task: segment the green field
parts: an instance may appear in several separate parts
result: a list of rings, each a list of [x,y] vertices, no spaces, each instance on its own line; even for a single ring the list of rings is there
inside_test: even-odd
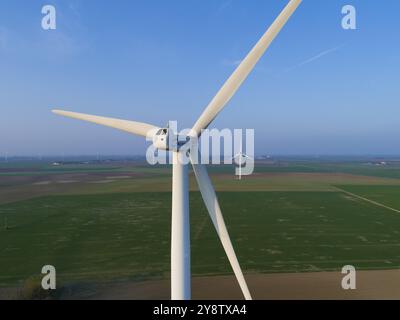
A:
[[[35,167],[19,166],[3,168],[0,186],[0,287],[16,286],[31,276],[39,274],[43,265],[50,264],[56,266],[58,277],[64,282],[119,280],[137,280],[169,277],[170,219],[171,212],[170,173],[168,168],[152,168],[131,165],[95,166],[86,170],[78,165],[49,172],[49,166]],[[360,269],[400,269],[400,212],[400,179],[388,177],[386,173],[367,175],[361,165],[353,172],[348,172],[349,163],[341,165],[346,169],[327,172],[319,168],[324,164],[308,164],[315,171],[303,172],[296,163],[281,172],[266,165],[260,165],[256,174],[241,181],[234,180],[226,168],[212,170],[222,209],[238,256],[245,273],[298,272],[336,270],[349,263]],[[192,181],[191,203],[192,267],[193,275],[211,275],[231,273],[230,267],[208,217],[194,182]],[[373,170],[389,170],[377,167]]]

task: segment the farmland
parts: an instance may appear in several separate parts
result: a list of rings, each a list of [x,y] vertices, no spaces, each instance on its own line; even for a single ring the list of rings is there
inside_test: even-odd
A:
[[[44,264],[56,265],[58,278],[64,283],[115,281],[137,281],[169,278],[170,214],[171,199],[170,167],[151,168],[139,163],[122,163],[82,165],[70,164],[56,167],[46,164],[1,164],[0,169],[0,287],[16,287],[31,276],[39,273]],[[400,269],[400,180],[398,176],[400,168],[396,163],[389,166],[378,166],[360,163],[300,161],[275,164],[258,163],[256,173],[239,181],[234,179],[232,167],[211,168],[223,212],[242,267],[247,274],[262,274],[337,271],[344,265],[351,264],[362,270]],[[192,270],[195,277],[231,274],[230,267],[207,215],[193,177],[191,179]]]

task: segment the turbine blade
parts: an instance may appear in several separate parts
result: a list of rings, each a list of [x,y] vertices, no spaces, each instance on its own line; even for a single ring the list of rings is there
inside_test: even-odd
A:
[[[201,130],[206,129],[222,110],[240,87],[245,80],[278,34],[291,16],[300,4],[302,0],[291,0],[278,17],[247,56],[241,63],[235,71],[223,86],[208,106],[195,124],[192,130],[192,135],[201,136]]]
[[[199,188],[208,211],[215,228],[231,265],[240,287],[246,300],[252,300],[252,298],[247,285],[233,247],[225,224],[215,191],[205,166],[200,164],[195,164],[192,160],[192,164]]]
[[[85,114],[66,111],[60,110],[52,110],[52,112],[58,115],[81,120],[94,123],[101,125],[110,127],[127,132],[133,134],[146,137],[152,137],[156,132],[160,128],[144,123],[136,122],[132,121],[109,118],[98,116]]]

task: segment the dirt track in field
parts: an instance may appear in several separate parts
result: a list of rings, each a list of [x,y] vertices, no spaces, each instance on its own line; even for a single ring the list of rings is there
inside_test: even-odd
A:
[[[341,286],[343,275],[339,272],[300,273],[296,274],[271,274],[267,275],[259,274],[245,276],[254,299],[265,300],[281,300],[285,299],[294,300],[305,299],[310,300],[329,299],[343,299],[347,300],[356,299],[400,299],[400,270],[386,270],[382,271],[357,271],[357,290],[343,290]],[[104,284],[89,288],[79,294],[72,293],[72,296],[67,298],[98,299],[104,300],[113,299],[170,299],[170,288],[169,279],[160,281],[151,281],[139,283],[129,282],[116,283],[109,285]],[[201,277],[193,279],[193,299],[209,299],[213,300],[224,299],[243,299],[240,290],[234,277],[230,276],[218,276],[216,277]]]

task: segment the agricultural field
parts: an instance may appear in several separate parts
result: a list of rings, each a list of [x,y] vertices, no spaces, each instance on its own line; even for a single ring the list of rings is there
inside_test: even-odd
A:
[[[169,167],[151,167],[135,162],[50,165],[46,163],[9,163],[0,165],[0,288],[15,288],[31,277],[39,274],[43,265],[50,264],[56,266],[58,280],[65,284],[76,283],[162,281],[169,278],[171,184]],[[337,271],[347,264],[353,265],[359,270],[400,270],[400,165],[396,162],[378,166],[365,161],[359,162],[287,160],[277,162],[257,162],[255,174],[240,181],[234,178],[234,168],[230,166],[210,168],[232,240],[243,269],[251,277],[262,274],[304,273]],[[194,277],[222,276],[231,274],[231,269],[215,233],[192,176],[191,181],[192,268]]]

